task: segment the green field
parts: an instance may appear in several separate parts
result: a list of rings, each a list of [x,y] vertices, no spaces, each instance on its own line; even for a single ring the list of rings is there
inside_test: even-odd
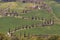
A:
[[[7,32],[10,27],[12,31],[15,27],[19,27],[23,25],[30,25],[34,23],[39,23],[41,21],[33,20],[26,20],[17,18],[11,17],[2,17],[4,18],[0,18],[0,32],[5,33]],[[60,25],[58,24],[54,24],[53,26],[49,26],[36,28],[29,29],[16,32],[18,35],[21,31],[21,33],[27,32],[25,33],[38,34],[60,34],[59,30],[60,32]]]
[[[2,17],[4,18],[0,18],[0,31],[3,32],[7,32],[10,27],[11,29],[11,30],[15,28],[15,27],[19,27],[25,25],[30,25],[34,23],[39,23],[41,21],[33,20],[26,20],[17,18],[11,17]]]
[[[43,35],[44,34],[49,34],[54,35],[52,34],[60,35],[60,31],[59,33],[60,29],[59,25],[60,27],[60,25],[56,24],[52,26],[50,26],[42,27],[29,29],[16,32],[16,34],[21,34],[19,33],[23,34],[26,33],[26,34],[30,33],[28,34],[38,34],[36,35],[41,34]]]
[[[48,12],[42,9],[41,10],[32,10],[31,12],[28,13],[25,13],[25,14],[20,14],[20,11],[22,11],[23,9],[25,9],[24,7],[26,7],[26,6],[32,6],[33,4],[30,3],[26,3],[26,4],[22,3],[13,2],[11,3],[13,5],[10,7],[11,8],[11,10],[14,10],[19,12],[20,16],[23,16],[23,17],[28,17],[28,18],[31,18],[32,16],[40,17],[41,18],[41,17],[44,17],[44,18],[49,19],[52,18],[56,16],[56,18],[59,18],[60,19],[60,4],[57,3],[57,4],[54,5],[51,3],[49,4],[52,8],[53,9],[53,14],[55,14],[55,16],[50,13],[47,12]],[[35,23],[36,24],[36,23],[41,23],[41,21],[38,20],[30,20],[30,19],[26,20],[25,19],[21,19],[21,18],[15,18],[15,17],[0,17],[0,32],[5,33],[9,30],[9,28],[12,30],[13,30],[14,28],[23,26],[23,25],[31,25]],[[32,28],[32,29],[21,30],[21,31],[16,32],[15,34],[19,34],[22,33],[23,34],[23,33],[30,33],[30,34],[57,34],[57,35],[60,35],[60,23],[58,23],[58,21],[60,22],[60,20],[56,20],[57,23],[54,24],[54,25],[51,26],[39,27],[39,28]],[[1,3],[0,4],[2,4],[0,7],[0,8],[7,8],[7,6],[5,6],[10,4],[10,2],[7,3],[3,3],[3,4]],[[17,8],[21,8],[19,10],[16,10]],[[14,7],[11,7],[14,6]],[[23,5],[25,5],[23,6]],[[57,5],[59,5],[57,6]],[[47,2],[48,3],[48,2]],[[12,3],[13,3],[13,4]],[[22,5],[23,4],[23,5]],[[30,4],[30,5],[29,4]],[[58,23],[58,24],[57,24]]]

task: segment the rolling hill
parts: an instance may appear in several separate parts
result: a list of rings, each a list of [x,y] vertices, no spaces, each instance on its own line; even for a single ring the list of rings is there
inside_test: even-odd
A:
[[[28,33],[35,34],[55,34],[60,35],[60,31],[59,33],[60,27],[59,28],[60,24],[60,4],[54,1],[47,0],[46,3],[47,4],[52,8],[52,10],[53,14],[49,12],[45,11],[47,10],[42,9],[38,10],[39,9],[34,10],[36,9],[32,9],[31,12],[25,13],[24,14],[20,12],[25,9],[27,9],[24,7],[30,7],[34,5],[39,5],[37,4],[31,3],[27,3],[13,2],[8,2],[0,3],[1,7],[0,5],[0,8],[4,9],[8,7],[9,7],[11,11],[13,10],[18,12],[19,13],[19,17],[21,16],[24,17],[30,18],[34,16],[35,17],[37,17],[42,18],[42,17],[47,19],[48,21],[49,19],[54,17],[55,19],[55,24],[51,26],[47,26],[43,27],[44,26],[40,27],[39,25],[39,28],[34,28],[30,29],[22,30],[21,31],[20,30],[15,33],[19,35],[20,31],[22,34],[24,33],[24,32],[28,34]],[[43,22],[39,20],[34,20],[26,19],[28,20],[20,18],[16,17],[12,17],[8,16],[10,17],[6,16],[8,17],[1,17],[0,20],[0,32],[4,33],[8,33],[6,32],[10,29],[9,28],[12,30],[13,30],[18,27],[22,27],[21,26],[23,27],[25,25],[30,25],[35,24]],[[29,9],[31,8],[26,8]]]

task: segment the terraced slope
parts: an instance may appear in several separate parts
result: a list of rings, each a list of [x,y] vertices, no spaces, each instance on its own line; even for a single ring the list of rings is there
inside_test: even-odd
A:
[[[28,13],[25,13],[25,14],[20,14],[20,16],[23,16],[23,17],[28,17],[28,18],[31,18],[33,15],[34,17],[40,17],[41,18],[43,17],[43,18],[49,19],[55,17],[58,18],[59,20],[55,20],[55,24],[50,26],[46,26],[44,27],[43,26],[38,28],[26,29],[26,30],[17,31],[16,34],[18,34],[21,32],[23,34],[25,32],[25,33],[31,33],[31,34],[60,34],[59,30],[60,30],[60,27],[59,27],[60,26],[60,23],[59,23],[60,21],[59,20],[60,20],[59,18],[60,18],[60,15],[59,14],[60,12],[59,10],[60,10],[60,6],[59,6],[60,4],[55,4],[55,5],[52,5],[52,2],[48,4],[52,7],[53,10],[53,15],[51,13],[49,13],[46,11],[42,9],[41,10],[32,10],[31,12]],[[15,17],[2,17],[0,18],[0,32],[6,33],[9,30],[9,27],[11,30],[14,30],[15,27],[19,27],[22,26],[23,27],[24,25],[30,25],[35,23],[36,24],[36,23],[41,23],[41,21],[40,20],[30,20],[30,19],[26,20],[27,19],[15,18]],[[25,9],[26,6],[30,7],[31,6],[35,4],[27,3],[24,4],[24,3],[21,3],[19,4],[20,3],[12,2],[12,3],[8,2],[8,4],[6,3],[3,4],[3,5],[1,4],[0,8],[7,8],[8,6],[10,6],[11,9],[20,12],[21,10]],[[57,7],[56,5],[58,5]],[[18,9],[19,7],[20,9]],[[9,4],[11,4],[9,5]],[[47,3],[48,3],[48,2]],[[54,4],[54,3],[53,3]],[[5,6],[6,5],[6,6]],[[10,5],[11,5],[11,6]],[[58,21],[59,21],[59,22]],[[57,23],[56,23],[57,22]],[[59,24],[58,24],[59,23]],[[23,25],[23,26],[22,25]]]

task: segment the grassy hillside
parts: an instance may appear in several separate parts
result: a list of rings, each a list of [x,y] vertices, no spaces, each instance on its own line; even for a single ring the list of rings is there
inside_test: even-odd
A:
[[[0,32],[5,32],[6,33],[10,27],[12,31],[15,27],[20,27],[24,25],[30,25],[34,23],[39,23],[41,21],[31,20],[26,20],[17,18],[11,17],[4,17],[0,18]]]
[[[36,35],[40,34],[44,35],[42,34],[47,34],[54,35],[52,34],[60,35],[60,31],[59,33],[60,28],[59,27],[60,25],[56,24],[52,26],[49,26],[38,28],[27,29],[27,30],[18,31],[14,34],[18,34],[19,36],[20,32],[22,34],[26,33],[26,34],[30,33],[31,34],[38,34]]]
[[[35,4],[30,3],[26,3],[14,2],[2,2],[4,3],[0,3],[0,8],[3,9],[10,8],[10,11],[14,11],[12,10],[19,12],[20,12],[26,8],[24,7],[30,7],[34,5]]]
[[[15,17],[2,17],[0,18],[0,32],[6,33],[10,27],[12,31],[15,27],[19,27],[23,25],[30,25],[34,23],[36,24],[36,23],[40,23],[41,21],[38,20],[30,20],[31,19],[25,20],[25,19],[21,19],[21,18],[15,18]],[[60,10],[60,4],[56,3],[55,1],[48,1],[48,0],[46,1],[47,4],[52,7],[53,10],[53,13],[54,15],[51,14],[51,13],[49,13],[46,11],[42,9],[41,10],[33,10],[31,12],[28,13],[25,13],[25,14],[20,14],[20,16],[24,16],[25,17],[31,18],[32,16],[40,17],[41,18],[41,17],[44,17],[44,18],[49,19],[52,18],[56,16],[56,18],[59,18],[60,19],[60,11],[59,10]],[[16,32],[16,34],[19,34],[20,32],[23,34],[25,31],[26,33],[31,33],[31,34],[59,34],[60,35],[59,29],[60,30],[60,27],[59,26],[60,26],[60,23],[58,24],[56,23],[52,26],[41,27],[41,28],[32,28],[32,29],[27,29],[27,30],[18,31],[18,32]],[[26,8],[25,7],[30,7],[30,6],[33,6],[34,4],[31,3],[19,3],[19,2],[5,2],[5,3],[0,3],[1,6],[0,7],[1,8],[4,9],[8,7],[10,7],[11,12],[12,10],[14,10],[20,13],[20,11],[21,11]],[[36,3],[35,5],[37,5]],[[57,20],[56,22],[58,22]],[[54,15],[56,15],[54,16]],[[59,21],[60,22],[60,21]]]

